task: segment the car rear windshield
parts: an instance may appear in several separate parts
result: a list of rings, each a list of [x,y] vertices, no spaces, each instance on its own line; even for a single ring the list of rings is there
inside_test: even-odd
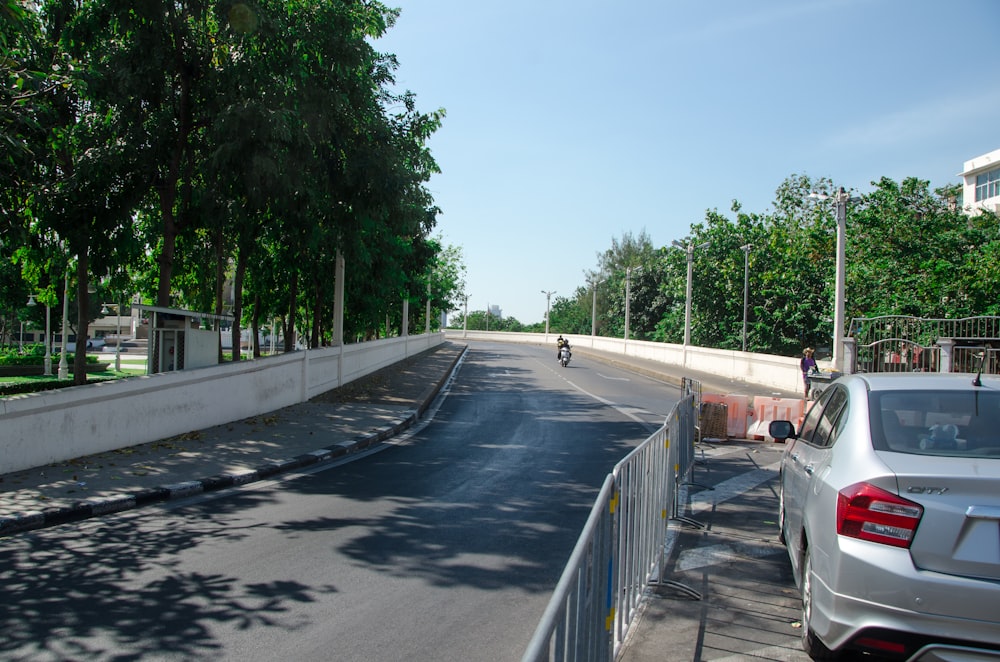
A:
[[[967,391],[934,391],[926,390],[871,392],[870,397],[871,426],[873,433],[873,443],[877,449],[917,454],[970,457],[1000,457],[1000,393],[971,389]]]

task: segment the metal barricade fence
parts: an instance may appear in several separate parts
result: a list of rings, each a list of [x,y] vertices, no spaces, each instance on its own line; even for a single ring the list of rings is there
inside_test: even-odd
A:
[[[695,395],[686,395],[669,413],[664,425],[618,463],[603,484],[589,517],[522,660],[526,662],[554,661],[609,662],[614,659],[636,615],[647,586],[662,582],[667,524],[676,511],[677,486],[693,462],[695,434]]]

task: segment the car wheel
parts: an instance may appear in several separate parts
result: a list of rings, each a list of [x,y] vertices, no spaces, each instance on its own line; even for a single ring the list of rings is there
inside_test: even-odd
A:
[[[812,604],[811,554],[808,547],[804,552],[804,556],[802,564],[801,592],[802,606],[802,645],[805,652],[814,660],[834,660],[840,657],[839,653],[831,650],[819,639],[811,628]]]

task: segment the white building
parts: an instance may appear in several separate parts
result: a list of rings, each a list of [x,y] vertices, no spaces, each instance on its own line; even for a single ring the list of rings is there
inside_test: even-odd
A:
[[[965,162],[963,172],[959,174],[964,179],[963,190],[963,203],[970,213],[975,214],[984,209],[1000,213],[1000,148],[993,151]]]

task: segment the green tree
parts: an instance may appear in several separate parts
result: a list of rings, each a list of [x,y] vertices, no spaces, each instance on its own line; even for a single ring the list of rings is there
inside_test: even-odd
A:
[[[961,317],[979,315],[997,308],[998,281],[995,268],[996,226],[987,216],[968,218],[945,197],[932,193],[927,181],[911,178],[898,182],[882,177],[874,191],[848,207],[847,287],[848,317],[870,317],[882,315],[909,315],[921,317]]]
[[[630,290],[631,298],[629,303],[630,319],[630,333],[640,339],[653,330],[654,320],[662,316],[662,302],[657,298],[662,267],[647,232],[643,230],[636,236],[627,231],[620,240],[613,238],[611,248],[598,255],[598,270],[587,275],[590,282],[603,281],[599,288],[604,306],[599,312],[598,317],[602,322],[602,335],[619,336],[624,335],[625,301],[626,289]]]
[[[549,309],[549,333],[570,334],[585,333],[590,334],[590,312],[588,308],[581,307],[579,294],[584,288],[579,288],[573,297],[554,296]]]
[[[748,259],[752,278],[746,279],[756,286],[758,271],[768,263],[757,259],[767,241],[766,218],[759,215],[742,213],[740,204],[735,200],[731,208],[736,217],[734,221],[714,211],[707,212],[705,222],[693,226],[690,241],[704,248],[695,249],[692,279],[692,317],[691,342],[698,345],[738,350],[742,347],[745,259]],[[674,259],[674,291],[671,324],[661,326],[664,333],[669,329],[676,343],[683,340],[683,310],[686,285],[686,251],[676,251],[683,259],[683,264]],[[757,326],[749,326],[759,315],[752,316],[748,309],[748,349],[753,350],[755,337],[762,330]],[[748,287],[748,304],[756,314],[757,290]],[[749,254],[745,254],[741,247],[751,245]]]
[[[813,180],[803,175],[790,177],[777,188],[774,204],[775,212],[765,218],[759,255],[766,256],[766,264],[756,273],[759,280],[754,299],[754,340],[759,343],[760,351],[795,356],[807,345],[830,352],[832,335],[836,233],[836,223],[831,201],[818,203],[809,196],[816,191],[824,192],[834,190],[833,185],[826,179]]]
[[[34,88],[22,98],[30,106],[31,149],[31,171],[21,169],[22,184],[7,216],[8,227],[20,225],[21,231],[17,257],[29,282],[37,287],[72,268],[76,305],[75,312],[77,343],[86,342],[89,321],[98,307],[90,302],[91,275],[104,273],[135,245],[127,221],[136,199],[135,161],[129,144],[120,140],[114,126],[115,116],[93,101],[90,88],[94,78],[79,58],[81,52],[73,30],[82,12],[75,2],[51,0],[25,15],[39,18],[38,30],[30,40],[23,40],[18,54],[35,67],[46,67],[27,76],[28,65],[19,65],[19,89]],[[85,356],[81,351],[76,357],[74,380],[79,383],[86,381]]]

